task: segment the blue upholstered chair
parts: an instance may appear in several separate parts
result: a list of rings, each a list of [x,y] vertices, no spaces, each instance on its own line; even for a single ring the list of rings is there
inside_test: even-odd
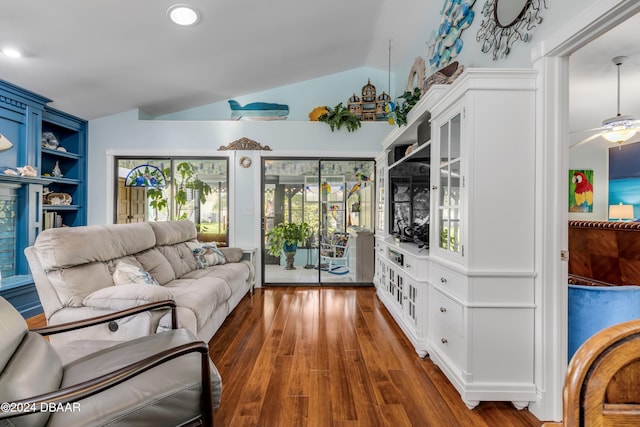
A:
[[[589,338],[598,332],[610,326],[634,319],[640,319],[640,286],[587,286],[570,284],[568,291],[568,355],[570,360],[579,347]]]

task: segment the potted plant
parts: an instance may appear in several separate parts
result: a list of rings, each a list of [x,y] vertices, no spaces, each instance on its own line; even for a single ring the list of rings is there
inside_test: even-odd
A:
[[[299,224],[293,223],[280,223],[275,226],[265,234],[268,240],[269,247],[268,252],[270,255],[279,256],[283,253],[285,254],[287,261],[285,269],[294,269],[293,262],[293,258],[297,250],[297,246],[299,242],[303,241],[311,235],[311,228],[308,223],[304,222]]]

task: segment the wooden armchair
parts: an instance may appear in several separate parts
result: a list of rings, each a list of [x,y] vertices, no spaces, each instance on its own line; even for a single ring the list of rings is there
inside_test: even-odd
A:
[[[601,331],[590,338],[577,350],[569,365],[563,392],[563,421],[559,423],[545,423],[545,427],[559,426],[568,427],[579,426],[583,427],[596,426],[640,426],[640,319],[614,325]]]

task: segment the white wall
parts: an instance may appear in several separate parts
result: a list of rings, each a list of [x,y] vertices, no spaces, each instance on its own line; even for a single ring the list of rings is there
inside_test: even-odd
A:
[[[531,50],[541,41],[553,35],[566,26],[578,15],[594,3],[603,2],[611,3],[611,0],[566,0],[558,1],[546,0],[547,8],[542,8],[540,15],[543,20],[530,33],[530,38],[527,43],[517,42],[507,56],[494,61],[489,53],[483,53],[480,49],[480,43],[475,40],[483,20],[482,9],[486,0],[477,0],[473,7],[475,14],[474,20],[471,26],[462,32],[463,48],[459,56],[455,59],[466,67],[500,67],[504,68],[515,67],[532,67]],[[392,94],[394,97],[400,95],[406,88],[409,72],[416,56],[426,57],[426,48],[431,32],[437,28],[441,19],[439,12],[444,0],[435,2],[439,8],[424,17],[423,25],[419,28],[408,29],[416,34],[415,40],[408,54],[397,60],[397,65],[392,68],[396,81],[392,86],[398,90]],[[428,70],[427,76],[432,73]],[[535,0],[541,2],[544,0]]]
[[[289,114],[286,121],[308,120],[308,115],[316,106],[325,105],[332,107],[341,102],[346,106],[349,98],[354,94],[361,96],[363,86],[367,84],[369,79],[376,88],[378,96],[384,92],[389,93],[389,71],[365,67],[356,69],[351,70],[264,91],[232,98],[242,105],[252,102],[266,102],[284,104],[289,105]],[[224,101],[154,118],[160,120],[230,120],[231,112],[228,102]]]
[[[274,121],[268,122],[246,121],[139,121],[137,110],[94,120],[89,123],[89,133],[90,137],[88,161],[89,179],[88,224],[101,224],[113,222],[113,155],[155,156],[168,155],[208,156],[230,156],[230,244],[258,246],[257,236],[260,217],[259,206],[260,158],[266,156],[374,157],[380,149],[380,142],[392,128],[387,122],[364,123],[360,129],[350,133],[343,129],[332,132],[325,123],[304,121]],[[268,146],[274,151],[242,151],[238,152],[218,151],[219,147],[230,143],[242,137],[255,140],[264,146]],[[238,166],[238,160],[243,154],[253,159],[253,164],[247,169]]]

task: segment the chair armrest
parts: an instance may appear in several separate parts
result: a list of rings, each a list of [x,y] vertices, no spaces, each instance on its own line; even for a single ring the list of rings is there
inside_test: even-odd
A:
[[[177,329],[177,320],[176,303],[172,300],[161,301],[149,303],[123,310],[88,319],[81,320],[54,325],[31,329],[29,330],[44,336],[56,334],[75,330],[108,322],[130,316],[138,313],[165,307],[171,308],[171,315],[172,329]]]
[[[209,365],[208,345],[202,341],[193,342],[170,348],[161,352],[111,372],[87,381],[54,391],[13,402],[18,407],[26,409],[22,412],[5,412],[0,409],[0,420],[37,412],[41,412],[51,404],[57,405],[77,402],[111,388],[150,369],[181,356],[194,352],[201,352],[201,370],[202,392],[200,405],[202,414],[202,425],[206,426],[213,425],[212,415],[213,411],[213,405],[211,399],[211,381]]]

